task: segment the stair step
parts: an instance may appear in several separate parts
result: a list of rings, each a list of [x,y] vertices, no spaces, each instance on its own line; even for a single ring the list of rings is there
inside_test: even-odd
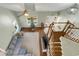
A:
[[[54,46],[50,45],[50,48],[61,48],[61,46]]]
[[[63,50],[60,48],[52,48],[52,50]]]
[[[54,43],[51,45],[56,46],[61,46],[61,44],[59,43]]]
[[[56,52],[52,54],[54,55],[52,56],[62,56],[62,52]]]
[[[52,50],[52,52],[61,52],[61,50]]]

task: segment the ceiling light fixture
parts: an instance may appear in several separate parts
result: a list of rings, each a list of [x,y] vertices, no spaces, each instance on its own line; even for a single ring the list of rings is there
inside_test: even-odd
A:
[[[30,15],[27,13],[25,13],[24,16],[28,17]]]
[[[78,12],[78,8],[76,2],[73,7],[70,8],[70,13],[72,14],[76,14]]]

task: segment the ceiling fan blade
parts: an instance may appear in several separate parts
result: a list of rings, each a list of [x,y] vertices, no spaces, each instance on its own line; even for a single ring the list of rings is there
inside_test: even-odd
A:
[[[24,8],[24,11],[17,17],[23,16],[26,12],[28,15],[28,12],[26,8],[25,9],[25,4],[23,4]]]

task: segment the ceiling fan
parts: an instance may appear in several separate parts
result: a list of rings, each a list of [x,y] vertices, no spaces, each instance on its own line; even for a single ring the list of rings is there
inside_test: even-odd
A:
[[[28,13],[31,12],[27,9],[26,8],[24,4],[24,11],[22,11],[22,12],[18,17],[24,16],[28,18],[28,20],[33,20],[37,19],[37,16],[32,16]]]
[[[29,15],[26,9],[23,10],[25,11],[22,11],[20,15],[18,17],[25,15],[28,16]]]

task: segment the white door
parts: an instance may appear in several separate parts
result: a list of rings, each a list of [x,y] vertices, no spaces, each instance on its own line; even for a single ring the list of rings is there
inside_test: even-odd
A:
[[[40,54],[39,41],[39,32],[26,32],[24,33],[23,46],[27,48],[27,51],[31,53],[36,56],[39,56]]]

